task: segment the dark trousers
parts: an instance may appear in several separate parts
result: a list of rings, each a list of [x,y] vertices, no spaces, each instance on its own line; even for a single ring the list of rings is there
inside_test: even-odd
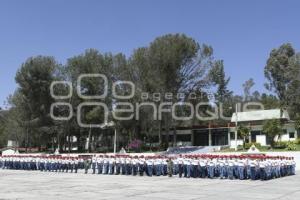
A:
[[[265,168],[260,168],[260,179],[262,180],[266,180],[267,179],[266,174]]]
[[[153,166],[151,165],[147,165],[147,174],[148,176],[152,176],[153,174]]]
[[[250,172],[251,180],[256,180],[256,171],[255,167],[250,167]]]
[[[178,167],[178,171],[180,179],[181,178],[184,170],[184,168],[182,164],[179,164]]]
[[[102,174],[102,171],[103,167],[102,163],[97,163],[97,166],[98,174]]]
[[[92,173],[95,174],[96,167],[96,163],[92,163]]]

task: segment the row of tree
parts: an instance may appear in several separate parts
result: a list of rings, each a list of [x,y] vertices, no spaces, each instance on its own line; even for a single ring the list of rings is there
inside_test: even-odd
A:
[[[147,93],[151,94],[159,93],[163,97],[173,94],[173,98],[164,98],[156,99],[150,95],[147,101],[157,105],[165,102],[167,107],[178,101],[188,102],[194,105],[201,101],[212,103],[199,111],[204,115],[213,108],[213,104],[223,103],[224,115],[231,116],[234,111],[234,105],[239,102],[261,101],[267,109],[280,107],[290,109],[293,118],[297,118],[300,110],[299,102],[299,82],[300,56],[295,51],[290,44],[285,44],[272,51],[265,67],[265,74],[267,81],[266,87],[275,95],[261,94],[257,91],[252,93],[251,89],[255,83],[251,78],[243,84],[244,96],[236,95],[227,87],[230,80],[225,74],[223,61],[215,59],[213,55],[213,48],[208,45],[199,43],[193,39],[183,34],[169,34],[157,38],[147,46],[135,49],[132,55],[127,58],[122,54],[101,53],[94,49],[87,50],[82,54],[71,58],[63,65],[57,62],[52,56],[38,56],[29,58],[22,64],[15,77],[18,87],[16,91],[8,99],[9,110],[0,111],[0,146],[5,146],[5,142],[9,139],[16,141],[25,148],[33,147],[46,148],[60,146],[61,149],[71,149],[72,143],[72,136],[76,136],[76,140],[79,151],[83,150],[88,137],[90,150],[97,150],[97,145],[106,144],[109,140],[106,136],[110,130],[98,128],[82,128],[77,125],[76,113],[78,105],[89,100],[79,98],[77,91],[77,79],[82,74],[105,74],[108,80],[107,89],[108,93],[106,99],[95,99],[91,101],[105,103],[109,109],[109,119],[114,120],[111,116],[117,102],[129,102],[134,104],[143,102],[143,94]],[[138,120],[132,119],[125,121],[115,121],[118,134],[120,135],[120,146],[126,146],[132,139],[139,139],[148,142],[158,141],[160,147],[168,147],[171,134],[173,139],[172,143],[176,146],[176,126],[207,125],[207,122],[200,121],[195,118],[187,122],[172,119],[169,112],[163,112],[161,120],[154,120],[152,106],[141,106]],[[67,121],[55,121],[50,116],[50,107],[56,100],[52,98],[49,89],[52,81],[71,81],[73,90],[72,97],[59,101],[70,103],[74,112],[74,117]],[[115,81],[132,81],[136,86],[134,98],[123,100],[114,98],[112,94],[112,85]],[[84,95],[90,96],[103,94],[105,89],[102,78],[90,78],[82,79],[79,91]],[[103,119],[104,111],[100,106],[88,106],[83,108],[82,120],[86,123],[100,123],[99,119]],[[65,85],[56,85],[54,89],[57,95],[67,95],[69,88]],[[68,116],[67,106],[55,107],[55,115]],[[130,94],[130,86],[123,85],[117,88],[118,94],[124,95]],[[189,110],[183,107],[178,112],[182,115],[189,115]],[[209,123],[229,123],[221,120],[215,120]],[[197,98],[188,98],[191,93],[196,94]],[[177,93],[185,94],[179,98],[175,97]],[[209,98],[209,93],[213,93],[213,98]],[[124,113],[119,115],[125,117]],[[164,138],[162,132],[166,133]]]

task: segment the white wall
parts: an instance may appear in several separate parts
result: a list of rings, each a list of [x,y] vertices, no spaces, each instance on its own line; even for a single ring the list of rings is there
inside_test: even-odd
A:
[[[256,135],[256,143],[260,143],[262,146],[266,146],[266,135]]]
[[[297,136],[295,132],[295,138],[291,138],[290,139],[289,134],[290,133],[286,134],[281,135],[281,136],[280,140],[283,141],[295,141]],[[277,135],[274,140],[277,141],[279,140]]]
[[[18,143],[17,142],[12,140],[8,140],[7,143],[7,147],[18,147]]]
[[[11,149],[7,149],[7,150],[2,151],[2,155],[12,155],[17,154],[19,153]]]
[[[230,148],[235,148],[236,146],[235,140],[230,140]],[[238,138],[237,143],[238,147],[239,145],[243,145],[243,140],[239,139]]]

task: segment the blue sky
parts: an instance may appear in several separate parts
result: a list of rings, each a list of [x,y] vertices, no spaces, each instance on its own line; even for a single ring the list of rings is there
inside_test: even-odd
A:
[[[282,0],[275,1],[267,0],[229,0],[225,1],[209,0],[124,0],[50,0],[25,0],[0,0],[0,107],[8,95],[13,93],[16,87],[14,77],[17,70],[28,57],[39,55],[50,55],[55,57],[60,63],[64,64],[67,58],[83,53],[86,48],[95,48],[102,52],[125,53],[128,57],[135,48],[147,45],[156,37],[168,33],[184,33],[200,42],[212,45],[216,59],[223,59],[227,75],[231,77],[230,87],[235,93],[242,94],[242,83],[252,77],[256,83],[254,90],[265,91],[263,85],[265,81],[263,71],[266,61],[271,50],[286,42],[291,42],[296,50],[300,52],[300,1]]]

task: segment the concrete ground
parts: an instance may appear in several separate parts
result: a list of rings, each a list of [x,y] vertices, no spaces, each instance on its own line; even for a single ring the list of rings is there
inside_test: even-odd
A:
[[[95,200],[102,199],[109,199],[124,200],[129,199],[144,200],[163,199],[177,200],[203,199],[207,200],[246,199],[265,199],[263,200],[273,199],[298,200],[300,196],[300,172],[298,171],[297,175],[264,182],[260,181],[241,180],[197,179],[188,179],[184,178],[180,179],[176,177],[171,178],[165,177],[140,177],[107,175],[97,175],[78,173],[79,174],[27,171],[20,171],[4,170],[0,169],[0,199],[57,199],[61,199],[65,200],[70,199],[91,199]]]

